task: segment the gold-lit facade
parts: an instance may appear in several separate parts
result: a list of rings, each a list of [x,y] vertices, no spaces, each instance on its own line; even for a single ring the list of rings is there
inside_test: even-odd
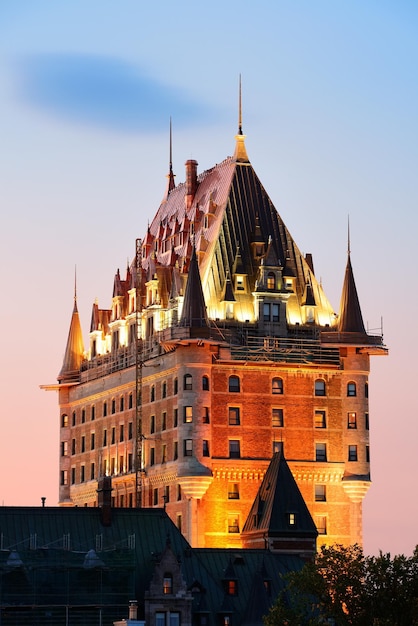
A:
[[[282,450],[317,527],[320,543],[362,543],[362,502],[370,483],[368,381],[371,354],[387,354],[381,336],[369,336],[364,329],[349,253],[339,313],[335,313],[314,273],[312,255],[302,255],[255,173],[246,153],[244,135],[237,133],[235,155],[199,175],[197,161],[186,161],[186,182],[175,186],[171,163],[166,194],[144,237],[136,242],[135,255],[123,278],[116,272],[110,309],[93,305],[89,338],[85,350],[75,302],[64,361],[58,380],[60,410],[60,474],[59,501],[62,506],[96,506],[98,478],[112,475],[113,503],[120,507],[163,507],[194,547],[242,547],[241,532],[274,452]]]

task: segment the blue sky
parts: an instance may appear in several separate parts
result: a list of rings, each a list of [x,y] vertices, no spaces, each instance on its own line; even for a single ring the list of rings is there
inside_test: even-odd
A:
[[[173,119],[173,163],[178,182],[184,180],[184,160],[195,157],[201,172],[232,153],[237,125],[238,77],[242,73],[244,128],[247,150],[254,167],[300,248],[313,254],[316,273],[334,307],[338,310],[347,246],[347,219],[350,215],[352,260],[365,321],[371,329],[383,325],[390,358],[373,358],[370,391],[373,484],[364,504],[365,551],[413,552],[417,538],[418,506],[415,496],[418,459],[416,454],[415,337],[407,325],[417,314],[415,258],[417,224],[418,90],[416,72],[418,64],[418,4],[401,0],[334,1],[289,0],[196,3],[192,2],[82,1],[4,0],[0,5],[0,192],[3,353],[0,428],[0,499],[6,504],[36,504],[45,495],[49,504],[57,503],[58,417],[55,395],[39,391],[38,384],[54,382],[62,361],[72,304],[74,268],[77,264],[79,308],[86,337],[94,297],[103,308],[110,304],[114,272],[132,257],[136,237],[142,236],[164,193],[168,163],[169,117]]]

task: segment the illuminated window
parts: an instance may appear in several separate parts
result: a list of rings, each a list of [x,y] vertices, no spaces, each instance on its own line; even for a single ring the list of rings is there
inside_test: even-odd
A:
[[[228,486],[228,499],[239,499],[240,497],[239,488],[239,484],[237,483],[229,483]]]
[[[357,395],[356,392],[356,383],[354,382],[349,382],[347,385],[347,396],[351,397],[355,397]]]
[[[238,440],[229,440],[229,457],[232,458],[240,458],[240,441]]]
[[[348,461],[356,461],[358,460],[357,449],[357,445],[349,445],[348,448]]]
[[[270,290],[274,290],[276,286],[275,274],[273,272],[269,272],[267,276],[267,289]]]
[[[347,428],[350,429],[356,429],[357,427],[357,420],[356,413],[354,412],[349,412],[347,418]]]
[[[240,532],[239,527],[239,518],[237,515],[233,514],[232,515],[228,515],[228,533],[238,533]]]
[[[183,443],[184,445],[184,456],[192,456],[193,454],[193,443],[192,439],[185,439]]]
[[[315,396],[325,396],[326,394],[326,388],[325,381],[321,379],[316,379],[315,382],[314,388]]]
[[[173,592],[173,578],[171,574],[166,573],[164,574],[163,583],[163,594],[172,594]]]
[[[229,407],[228,410],[228,421],[229,425],[240,425],[240,408],[238,407]]]
[[[240,392],[240,378],[237,376],[230,376],[229,379],[229,392]]]
[[[67,414],[63,414],[61,417],[61,427],[67,427],[68,425],[68,416]]]
[[[291,526],[295,526],[296,524],[296,514],[292,512],[288,514],[288,524]]]
[[[244,284],[244,277],[239,275],[238,274],[235,278],[235,287],[236,291],[243,291],[245,287]]]
[[[184,390],[192,390],[193,386],[193,382],[192,375],[190,374],[185,374],[184,377]]]
[[[326,428],[326,412],[323,410],[315,410],[314,418],[315,420],[315,428]]]
[[[323,462],[327,461],[327,453],[326,444],[324,443],[316,443],[315,446],[315,460],[319,462]]]
[[[66,441],[62,441],[61,444],[61,456],[67,456],[68,454],[68,442]]]
[[[202,390],[207,391],[209,391],[209,380],[208,376],[203,376],[202,379]]]
[[[321,484],[316,484],[315,487],[315,501],[318,502],[325,502],[326,500],[326,486]]]
[[[193,420],[193,407],[191,406],[185,406],[184,409],[184,423],[191,423]]]
[[[283,409],[279,408],[273,408],[272,411],[272,426],[275,427],[283,427],[284,423]]]
[[[202,454],[204,457],[208,457],[210,456],[209,451],[209,441],[207,440],[203,440],[202,443]]]
[[[237,588],[238,590],[237,580],[227,580],[226,583],[226,591],[227,595],[237,595]]]
[[[283,394],[283,380],[280,378],[273,378],[272,383],[272,393],[275,394]]]
[[[327,533],[327,520],[326,516],[316,516],[315,521],[317,529],[319,535],[326,535]]]

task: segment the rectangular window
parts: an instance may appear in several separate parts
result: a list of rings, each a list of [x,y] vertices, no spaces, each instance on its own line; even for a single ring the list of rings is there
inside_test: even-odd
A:
[[[229,457],[232,458],[240,458],[241,454],[240,453],[240,441],[238,440],[229,440]]]
[[[81,451],[82,453],[85,452],[85,436],[82,436],[81,439]]]
[[[162,431],[166,430],[167,426],[167,414],[168,413],[164,412],[162,414],[162,422],[161,429]]]
[[[269,322],[270,320],[270,304],[268,303],[264,303],[263,306],[263,321],[265,322]]]
[[[133,467],[133,455],[134,454],[130,453],[128,455],[128,470],[129,472],[132,471]]]
[[[326,390],[325,381],[321,379],[317,379],[315,382],[314,387],[315,396],[325,396],[326,394]]]
[[[326,412],[323,410],[315,410],[314,418],[315,424],[315,428],[326,428]]]
[[[91,433],[91,450],[94,450],[95,448],[95,433]]]
[[[240,425],[240,408],[238,407],[229,407],[228,410],[228,421],[229,425]]]
[[[119,465],[118,470],[121,475],[124,471],[124,457],[125,456],[121,455],[119,457]]]
[[[83,465],[81,465],[80,470],[80,482],[84,482],[85,480],[85,466]]]
[[[173,460],[177,460],[178,458],[178,442],[176,441],[174,442],[173,453]]]
[[[366,453],[366,462],[369,463],[370,461],[370,449],[369,445],[366,445],[366,449],[365,447]]]
[[[284,423],[283,409],[281,408],[273,408],[272,411],[272,426],[275,427],[283,427]]]
[[[71,468],[71,483],[73,486],[76,482],[76,470],[73,466],[73,468]]]
[[[112,428],[112,439],[111,443],[113,444],[116,443],[116,428],[114,425]]]
[[[228,515],[228,533],[238,533],[240,532],[239,527],[239,518],[237,515],[233,514],[232,515]]]
[[[86,419],[86,412],[84,408],[82,409],[81,418],[81,423],[85,423]]]
[[[193,407],[191,406],[185,406],[184,409],[184,423],[191,423],[193,420]]]
[[[114,399],[112,399],[111,406],[111,413],[114,414],[116,413],[116,400]]]
[[[165,504],[170,502],[170,489],[169,485],[166,485],[164,488],[164,496],[163,496]]]
[[[122,442],[124,441],[124,424],[121,424],[120,427],[120,434],[119,441]]]
[[[154,506],[158,506],[159,501],[158,494],[158,488],[154,488],[153,491],[153,504]]]
[[[68,454],[68,443],[67,441],[63,441],[62,443],[61,441],[61,456],[67,456]]]
[[[184,456],[192,456],[193,454],[193,443],[192,439],[185,439],[183,443],[184,443]]]
[[[106,417],[107,415],[107,402],[104,402],[103,405],[103,417]]]
[[[155,448],[151,447],[150,450],[150,464],[151,466],[155,464]]]
[[[202,443],[202,454],[204,457],[208,457],[210,456],[209,451],[209,441],[207,440],[203,440]]]
[[[90,468],[90,479],[93,480],[94,480],[95,476],[95,464],[96,463],[92,462]]]
[[[95,408],[94,404],[91,408],[91,421],[94,421],[95,419]]]
[[[279,305],[278,303],[274,303],[273,305],[272,303],[272,320],[274,323],[278,323],[279,321],[279,316],[280,312]]]
[[[128,436],[129,440],[132,440],[133,436],[133,422],[129,422],[128,427]]]
[[[120,397],[120,412],[123,412],[124,410],[124,397],[122,397],[124,396]]]
[[[76,454],[76,440],[74,437],[72,440],[72,449],[71,453],[72,455]]]
[[[322,484],[316,484],[315,487],[315,501],[318,502],[325,502],[326,500],[326,486]]]
[[[319,462],[326,462],[327,460],[327,453],[326,444],[324,443],[316,443],[315,446],[315,460]]]
[[[177,527],[180,532],[182,531],[182,516],[181,514],[177,514],[176,523]]]
[[[239,499],[240,497],[239,488],[239,484],[237,483],[229,483],[228,486],[228,499],[234,499],[232,500]]]
[[[108,430],[104,429],[103,434],[103,447],[107,446],[107,431]]]
[[[181,486],[179,485],[177,485],[177,501],[181,501],[182,499],[182,493]]]
[[[347,428],[350,429],[356,429],[357,427],[357,420],[356,413],[354,412],[349,412],[347,418]]]
[[[162,454],[161,463],[166,463],[167,459],[167,446],[168,445],[164,444],[162,446]]]
[[[209,407],[203,407],[203,417],[202,419],[203,423],[210,423],[210,416]]]
[[[357,451],[357,445],[349,445],[348,448],[348,461],[356,461],[358,460]]]
[[[169,626],[180,626],[180,614],[181,613],[177,612],[170,611],[170,617]]]
[[[317,529],[319,535],[326,535],[327,533],[327,520],[326,516],[316,516],[315,521]]]
[[[150,432],[151,434],[155,433],[155,417],[156,416],[152,415],[150,417]]]
[[[173,418],[173,427],[177,427],[178,425],[178,409],[176,408],[174,409]]]
[[[369,414],[367,411],[365,414],[365,430],[369,430]]]
[[[128,403],[128,408],[131,409],[133,408],[133,394],[131,393],[129,394]]]

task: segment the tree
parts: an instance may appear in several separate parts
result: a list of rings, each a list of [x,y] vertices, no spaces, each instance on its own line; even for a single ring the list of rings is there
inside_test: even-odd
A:
[[[314,626],[328,624],[339,626],[418,626],[418,547],[410,559],[402,555],[391,558],[390,554],[381,554],[377,557],[365,557],[360,545],[344,546],[338,544],[330,547],[323,546],[313,562],[306,563],[302,570],[290,573],[286,577],[286,590],[277,600],[264,621],[266,626]]]

